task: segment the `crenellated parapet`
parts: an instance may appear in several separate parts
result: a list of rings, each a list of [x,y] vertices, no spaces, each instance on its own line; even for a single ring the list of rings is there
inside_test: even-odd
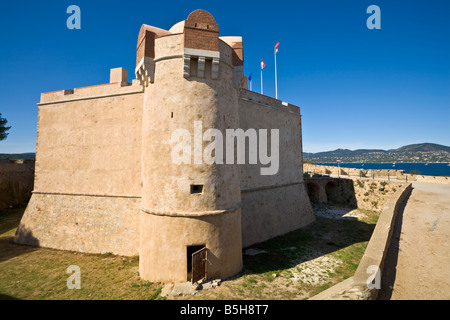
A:
[[[168,57],[173,58],[182,58],[183,62],[181,71],[184,78],[208,78],[214,80],[219,78],[220,62],[233,69],[233,79],[234,87],[239,88],[247,88],[247,82],[244,73],[244,63],[242,37],[219,37],[219,27],[212,15],[204,10],[196,10],[190,14],[188,18],[176,24],[169,31],[146,25],[142,25],[138,38],[135,73],[136,77],[144,88],[154,81],[155,70],[157,62]],[[182,34],[182,53],[173,52],[162,57],[158,55],[158,39],[165,37],[178,35]],[[229,48],[224,49],[224,45]]]

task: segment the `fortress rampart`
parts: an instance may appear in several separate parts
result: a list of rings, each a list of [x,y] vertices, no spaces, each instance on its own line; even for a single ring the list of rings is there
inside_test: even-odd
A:
[[[204,10],[196,10],[185,20],[166,30],[142,24],[137,43],[135,79],[129,84],[127,72],[124,68],[111,69],[109,84],[45,93],[41,95],[38,118],[35,185],[32,197],[16,234],[15,242],[60,249],[94,253],[110,252],[122,255],[140,255],[140,276],[149,281],[186,281],[190,276],[190,261],[193,251],[204,248],[207,252],[207,277],[229,277],[242,269],[242,248],[312,223],[314,216],[304,185],[302,166],[301,116],[299,107],[247,90],[243,66],[244,62],[242,37],[219,37],[219,27],[212,16]],[[244,163],[210,163],[196,159],[195,141],[182,141],[193,154],[194,162],[177,164],[172,158],[174,147],[173,132],[185,128],[195,140],[195,124],[200,122],[202,136],[211,130],[222,132],[231,129],[279,130],[279,171],[273,175],[261,175],[260,169],[267,165]],[[245,151],[248,156],[249,143],[245,143]]]
[[[313,164],[307,163],[303,164],[304,172],[317,173],[321,174],[338,175],[349,176],[367,178],[387,178],[387,177],[407,182],[408,181],[429,182],[433,183],[437,183],[450,184],[450,177],[440,176],[431,176],[416,174],[409,174],[404,172],[404,170],[396,170],[390,169],[382,170],[370,169],[368,170],[352,168],[346,168],[334,166],[317,165]]]

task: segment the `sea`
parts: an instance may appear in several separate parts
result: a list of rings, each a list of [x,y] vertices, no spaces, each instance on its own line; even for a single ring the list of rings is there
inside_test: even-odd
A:
[[[372,169],[380,169],[403,170],[409,174],[411,170],[415,170],[416,174],[434,176],[450,176],[450,163],[433,163],[428,163],[339,163],[340,167],[363,169],[367,170]],[[333,166],[338,166],[338,162],[336,163],[316,163],[320,165]]]

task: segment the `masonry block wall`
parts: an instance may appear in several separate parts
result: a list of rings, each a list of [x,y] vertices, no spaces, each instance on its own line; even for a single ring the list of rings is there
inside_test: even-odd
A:
[[[313,221],[314,217],[304,186],[302,166],[301,117],[298,107],[246,90],[245,84],[242,37],[219,37],[219,27],[212,15],[203,10],[196,10],[185,20],[166,30],[146,25],[140,28],[136,51],[136,80],[126,81],[126,70],[115,68],[111,73],[111,83],[42,94],[39,106],[35,181],[33,194],[16,234],[15,242],[59,249],[93,253],[111,252],[122,255],[140,255],[140,276],[148,281],[187,281],[187,247],[204,246],[208,251],[208,277],[229,277],[242,269],[242,248],[301,227]],[[272,176],[261,176],[258,165],[243,164],[174,163],[171,154],[173,148],[172,133],[179,128],[189,130],[193,138],[196,121],[202,121],[202,135],[209,129],[217,129],[224,133],[226,129],[280,129],[280,159],[279,172]],[[202,186],[196,193],[193,186]]]

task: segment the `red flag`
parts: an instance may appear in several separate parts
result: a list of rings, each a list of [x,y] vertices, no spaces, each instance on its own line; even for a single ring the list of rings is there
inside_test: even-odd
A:
[[[279,41],[277,44],[276,42],[275,49],[275,56],[277,54],[278,50],[278,46],[280,43]]]
[[[261,69],[264,69],[265,65],[265,63],[263,59],[261,61]]]

